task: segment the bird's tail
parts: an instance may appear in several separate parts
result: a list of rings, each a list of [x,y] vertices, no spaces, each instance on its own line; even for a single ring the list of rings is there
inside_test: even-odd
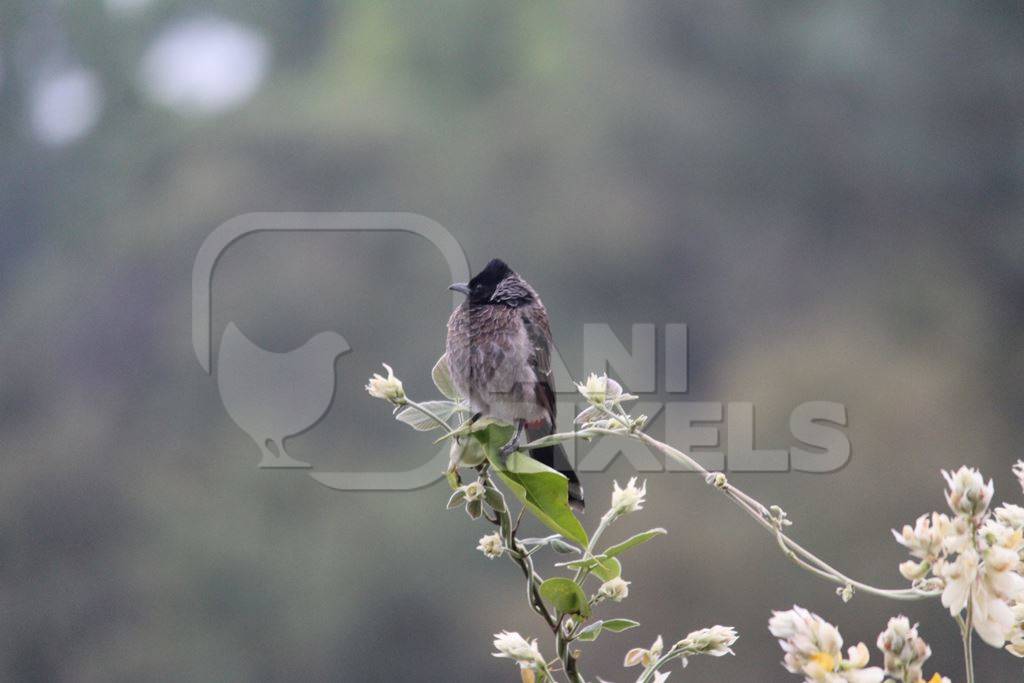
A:
[[[578,476],[561,443],[530,450],[529,454],[533,459],[558,471],[568,478],[568,500],[570,507],[579,512],[583,512],[585,507],[584,492]],[[527,435],[530,441],[550,434],[550,429],[527,429]]]

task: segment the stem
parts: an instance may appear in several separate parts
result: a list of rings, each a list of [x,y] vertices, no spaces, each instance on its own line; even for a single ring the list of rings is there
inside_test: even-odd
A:
[[[848,585],[868,593],[897,600],[916,600],[937,596],[938,592],[929,592],[916,589],[882,589],[854,580],[836,569],[806,549],[783,532],[781,526],[773,523],[771,514],[767,507],[727,482],[723,485],[718,485],[712,480],[712,485],[728,497],[762,526],[774,534],[783,550],[790,550],[786,555],[800,566],[825,579],[842,586]],[[632,436],[646,444],[655,448],[668,457],[707,477],[711,473],[688,455],[641,432],[634,432]],[[817,569],[810,565],[816,565]]]
[[[957,618],[960,623],[962,634],[964,659],[966,674],[965,683],[974,683],[973,648],[973,586],[969,593],[966,608],[966,616],[962,621],[959,616]],[[978,526],[977,522],[972,522],[972,544],[975,550],[978,550],[977,536],[978,530]]]
[[[973,599],[969,596],[967,608],[967,618],[956,615],[956,620],[960,628],[961,632],[963,652],[965,665],[966,683],[974,683],[973,650],[972,644],[973,614],[972,606]]]
[[[622,429],[588,428],[578,433],[568,431],[551,436],[568,440],[581,435],[614,435],[638,440],[695,472],[702,474],[707,482],[713,486],[750,516],[761,526],[775,537],[784,554],[802,568],[824,579],[841,586],[851,586],[863,592],[894,600],[909,601],[932,598],[941,594],[937,591],[927,591],[915,588],[903,589],[889,589],[879,588],[853,579],[833,567],[785,534],[779,522],[775,521],[768,507],[726,481],[722,485],[710,477],[712,473],[687,454],[650,436],[641,430],[626,431]],[[526,450],[531,449],[531,443],[522,448]]]
[[[610,511],[600,518],[598,526],[590,538],[582,559],[586,559],[594,557],[594,551],[600,538],[610,525],[617,517]],[[581,584],[589,572],[586,568],[580,566],[574,579],[577,584]]]
[[[562,627],[564,616],[557,618],[548,611],[539,592],[540,585],[544,580],[535,570],[531,552],[515,538],[522,515],[522,511],[514,522],[509,512],[506,500],[500,489],[494,487],[502,501],[502,511],[495,510],[497,520],[492,521],[501,529],[509,558],[519,567],[527,581],[527,598],[531,607],[545,622],[555,635],[556,649],[570,683],[586,683],[577,668],[577,661],[569,649],[570,639],[565,637]],[[477,470],[481,478],[490,483],[487,468],[482,467]]]
[[[686,653],[673,648],[656,661],[650,668],[645,670],[643,674],[638,678],[636,683],[649,683],[660,668],[675,659],[685,656]]]

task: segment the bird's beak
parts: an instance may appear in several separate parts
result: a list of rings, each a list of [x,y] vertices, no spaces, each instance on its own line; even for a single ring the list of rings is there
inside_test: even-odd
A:
[[[468,296],[470,293],[470,289],[467,283],[455,283],[450,285],[448,289],[457,292],[461,293]]]

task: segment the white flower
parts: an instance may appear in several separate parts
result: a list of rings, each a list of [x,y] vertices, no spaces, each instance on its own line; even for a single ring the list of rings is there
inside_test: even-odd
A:
[[[649,649],[638,648],[634,648],[629,651],[626,656],[624,662],[624,667],[631,667],[641,663],[646,669],[654,665],[662,655],[664,644],[660,634],[656,640]]]
[[[621,385],[613,379],[608,378],[606,374],[599,376],[592,372],[588,377],[585,383],[576,383],[577,389],[586,400],[593,405],[604,405],[607,400],[615,400],[623,394]]]
[[[940,564],[939,571],[947,583],[942,595],[942,604],[949,609],[951,615],[958,616],[970,604],[972,609],[971,620],[974,628],[983,640],[994,647],[1001,647],[1010,636],[1015,624],[1014,615],[1010,605],[1024,598],[1024,578],[1018,572],[1020,565],[1019,551],[1021,544],[1020,532],[1014,532],[1008,539],[1011,545],[988,545],[983,538],[981,552],[968,548],[959,553],[954,561],[947,561]]]
[[[387,371],[387,378],[383,377],[379,374],[375,373],[369,380],[365,388],[371,396],[388,401],[396,405],[404,405],[406,400],[402,383],[399,379],[395,377],[392,368],[386,364],[382,365]]]
[[[978,530],[976,536],[978,540],[986,548],[997,546],[1008,548],[1020,547],[1024,532],[1018,530],[995,519],[990,516],[984,522]]]
[[[913,528],[908,525],[904,525],[901,532],[891,530],[897,542],[907,548],[912,556],[931,562],[937,560],[943,552],[943,545],[944,535],[949,526],[949,519],[946,515],[933,512],[929,515],[922,515],[918,517]]]
[[[889,620],[887,628],[878,635],[877,646],[884,654],[884,668],[886,673],[895,677],[899,680],[920,681],[923,677],[922,665],[931,655],[931,650],[925,641],[918,636],[917,625],[911,625],[907,617],[900,615]]]
[[[948,516],[934,512],[930,515],[922,515],[916,521],[914,527],[904,525],[901,532],[891,531],[898,542],[909,550],[910,554],[920,560],[920,562],[908,561],[901,563],[899,568],[904,577],[912,581],[924,578],[935,563],[946,554],[947,537],[953,532],[953,524]]]
[[[943,469],[942,474],[949,487],[946,497],[949,506],[954,513],[969,518],[980,519],[987,510],[993,494],[994,488],[991,480],[986,484],[980,472],[976,469],[963,466],[958,471],[952,473]]]
[[[806,683],[880,683],[885,675],[881,668],[875,667],[866,668],[869,660],[868,648],[862,643],[848,649],[848,658],[844,660],[841,655],[842,638],[837,629],[817,615],[795,605],[791,611],[774,612],[769,624],[770,632],[776,637],[785,653],[783,665],[789,672],[804,675]]]
[[[979,560],[977,552],[972,549],[967,549],[956,557],[955,561],[943,563],[939,569],[941,574],[946,581],[946,586],[942,595],[942,604],[949,609],[952,615],[957,615],[966,607],[970,589],[977,576]]]
[[[478,544],[477,549],[481,551],[488,559],[493,559],[501,556],[504,551],[504,545],[500,534],[496,532],[492,534],[481,537]]]
[[[545,661],[537,646],[537,640],[528,641],[516,632],[503,631],[494,635],[493,645],[497,651],[492,655],[499,658],[509,658],[519,663],[522,668],[536,668],[545,669]]]
[[[637,511],[642,509],[646,494],[646,481],[638,488],[636,485],[637,477],[632,477],[624,488],[620,488],[616,480],[613,483],[613,490],[611,508],[612,513],[618,516]]]
[[[1008,635],[1008,643],[1005,649],[1015,656],[1024,658],[1024,603],[1018,603],[1011,607],[1015,623]]]
[[[1016,530],[1020,530],[1024,529],[1024,507],[1013,504],[1005,503],[994,510],[995,517],[999,522],[1012,529]]]
[[[690,633],[674,647],[687,650],[689,654],[704,654],[719,657],[729,654],[734,654],[731,647],[738,639],[738,635],[733,627],[717,625],[710,628],[701,629]]]
[[[474,481],[462,487],[465,499],[468,502],[479,500],[484,496],[485,490],[483,484],[479,481]]]
[[[629,591],[628,587],[631,582],[625,581],[620,577],[617,577],[605,582],[599,587],[598,594],[604,598],[612,600],[616,602],[620,602],[628,597]]]
[[[614,418],[610,417],[606,411],[615,406],[628,401],[637,400],[637,396],[628,393],[624,393],[621,385],[613,379],[609,378],[604,374],[599,376],[591,372],[585,383],[576,383],[577,389],[590,405],[577,415],[575,420],[577,424],[610,429],[622,429],[624,424],[629,425],[631,429],[640,428],[645,424],[648,418],[643,415],[634,419],[621,416]]]
[[[1024,460],[1018,460],[1016,464],[1012,468],[1012,472],[1017,478],[1023,490],[1024,488]]]

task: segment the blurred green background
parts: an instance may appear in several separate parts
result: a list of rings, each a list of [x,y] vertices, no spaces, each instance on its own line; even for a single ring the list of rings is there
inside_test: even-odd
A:
[[[440,222],[460,241],[474,268],[500,255],[542,292],[567,369],[581,376],[583,323],[606,322],[628,343],[630,324],[685,322],[690,335],[690,400],[754,402],[758,447],[789,447],[788,414],[803,400],[839,401],[848,408],[852,459],[838,473],[731,474],[742,488],[789,511],[797,538],[858,579],[899,587],[902,552],[888,530],[944,504],[939,469],[967,463],[996,478],[997,499],[1021,502],[1009,470],[1024,435],[1024,13],[1019,2],[562,3],[178,0],[6,0],[0,7],[0,411],[4,469],[0,482],[0,678],[19,681],[262,680],[417,681],[516,680],[512,666],[489,656],[492,633],[506,628],[541,637],[511,563],[488,562],[473,548],[484,527],[445,509],[445,483],[410,492],[335,492],[299,472],[259,472],[257,448],[223,411],[214,377],[203,374],[191,349],[191,268],[201,241],[222,221],[251,211],[410,211]],[[214,280],[213,337],[231,320],[262,347],[285,352],[326,328],[345,334],[354,350],[337,361],[337,398],[322,424],[289,442],[289,452],[322,470],[403,471],[431,457],[430,438],[399,426],[361,387],[382,360],[393,364],[414,396],[426,397],[451,301],[441,254],[409,235],[262,235],[247,237],[225,253]],[[671,532],[625,561],[632,596],[615,611],[644,625],[585,649],[584,671],[622,682],[625,650],[718,622],[739,628],[738,657],[692,662],[681,681],[790,681],[766,627],[770,611],[799,603],[838,623],[848,642],[873,642],[890,614],[907,613],[936,651],[927,669],[961,678],[956,627],[937,602],[899,605],[863,595],[843,606],[830,586],[798,571],[752,522],[685,473],[653,473],[647,509],[622,523],[611,538],[660,524]],[[979,681],[1019,679],[1022,666],[1008,654],[977,646]],[[619,457],[605,473],[585,475],[594,525],[615,479],[629,477],[629,463]]]

